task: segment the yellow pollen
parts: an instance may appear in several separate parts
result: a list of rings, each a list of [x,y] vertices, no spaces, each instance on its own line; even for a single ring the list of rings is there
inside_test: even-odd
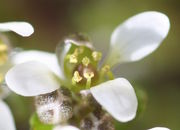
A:
[[[3,44],[0,44],[0,52],[8,51],[6,50],[8,49],[7,45]]]
[[[3,74],[0,74],[0,82],[1,84],[4,80],[4,78]]]
[[[97,61],[101,60],[102,57],[102,53],[95,51],[92,53],[92,56],[95,61]]]
[[[82,77],[80,76],[78,71],[75,71],[74,73],[73,80],[78,83],[79,82],[82,80]]]
[[[78,61],[78,55],[82,52],[80,52],[79,48],[76,48],[73,53],[73,54],[68,55],[69,61],[71,63],[77,63]]]
[[[73,54],[69,55],[69,62],[72,63],[77,63],[78,61],[77,56]]]
[[[0,65],[2,65],[8,60],[8,56],[5,54],[0,54]]]
[[[85,70],[83,74],[83,75],[86,79],[90,79],[94,77],[94,72],[87,70]]]
[[[7,52],[8,54],[8,49],[7,45],[1,43],[0,46],[0,65],[4,64],[7,60],[8,59],[8,55]]]
[[[110,71],[110,66],[109,65],[105,65],[102,69],[103,72],[107,72]]]
[[[73,55],[78,56],[79,52],[79,49],[77,47],[74,51]]]
[[[84,66],[88,66],[90,62],[90,59],[88,57],[84,57],[82,60],[82,62]]]

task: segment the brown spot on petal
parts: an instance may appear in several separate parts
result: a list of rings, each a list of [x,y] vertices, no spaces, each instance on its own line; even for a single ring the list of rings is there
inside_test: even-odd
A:
[[[81,123],[81,127],[80,125],[81,129],[82,130],[91,130],[92,126],[93,128],[93,123],[91,119],[87,117],[88,118],[85,118]]]

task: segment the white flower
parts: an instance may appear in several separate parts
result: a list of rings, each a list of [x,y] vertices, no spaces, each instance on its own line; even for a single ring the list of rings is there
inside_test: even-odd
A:
[[[12,31],[24,37],[30,36],[34,31],[34,30],[31,24],[30,24],[26,22],[7,22],[3,23],[0,23],[0,33],[1,35],[1,32],[5,32]],[[11,65],[10,61],[11,62],[8,58],[10,52],[11,54],[11,48],[8,42],[8,38],[7,40],[6,37],[0,35],[0,53],[1,53],[0,56],[0,74],[1,74],[0,76],[4,75],[4,74],[7,70],[8,69],[9,69]]]
[[[26,37],[31,35],[34,31],[34,30],[31,24],[30,24],[26,22],[7,22],[5,23],[0,23],[0,32],[3,32],[12,31],[22,36]]]
[[[153,12],[144,12],[132,17],[116,28],[112,34],[111,39],[110,50],[106,59],[104,63],[112,66],[118,63],[138,61],[154,51],[161,43],[168,33],[170,25],[169,20],[167,16],[161,13],[151,11]],[[59,66],[55,55],[50,53],[35,51],[30,51],[28,52],[23,52],[19,54],[14,57],[14,62],[19,64],[8,71],[6,75],[6,81],[10,89],[18,94],[25,96],[36,96],[42,94],[49,93],[56,90],[60,87],[60,77],[64,77],[62,68],[60,71]],[[136,115],[137,108],[138,104],[134,89],[131,85],[126,79],[122,78],[116,78],[116,79],[108,81],[90,88],[90,91],[99,104],[116,119],[121,122],[126,122],[132,120]],[[76,63],[77,61],[72,57],[72,62]],[[77,81],[82,79],[76,75],[78,79]]]
[[[163,127],[157,127],[149,129],[150,130],[170,130],[170,129]]]
[[[65,125],[61,126],[59,125],[53,128],[55,129],[52,130],[79,130],[79,129],[73,126],[69,125]],[[154,127],[156,128],[147,129],[150,130],[171,130],[169,128],[161,127]]]
[[[126,62],[130,62],[140,60],[146,56],[150,54],[155,50],[156,50],[167,35],[169,30],[170,26],[169,20],[167,16],[161,13],[153,11],[149,12],[147,12],[141,13],[132,17],[116,28],[111,37],[111,45],[109,54],[107,60],[107,62],[113,60],[111,59],[112,57],[114,62],[111,63],[112,65],[118,63]]]
[[[0,100],[0,130],[15,130],[15,126],[13,118],[11,112],[9,108],[4,102]]]
[[[81,130],[73,126],[69,125],[62,125],[64,126],[59,125],[55,127],[54,126],[53,130]]]
[[[13,65],[10,60],[10,57],[12,50],[9,44],[8,39],[7,40],[5,36],[0,35],[0,88],[1,94],[0,92],[0,97],[6,97],[8,92],[8,90],[3,83],[4,81],[4,76],[8,69],[12,67]],[[24,37],[30,36],[34,31],[32,25],[26,22],[8,22],[4,23],[0,23],[0,32],[3,32],[12,31]]]

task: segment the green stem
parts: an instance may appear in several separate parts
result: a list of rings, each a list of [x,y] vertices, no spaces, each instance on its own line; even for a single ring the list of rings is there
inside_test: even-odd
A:
[[[91,78],[88,78],[86,84],[86,89],[90,89],[91,85]]]

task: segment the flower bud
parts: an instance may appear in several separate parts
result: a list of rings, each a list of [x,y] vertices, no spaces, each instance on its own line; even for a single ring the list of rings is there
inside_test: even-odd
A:
[[[61,92],[63,91],[59,91],[57,90],[53,92],[48,94],[45,94],[38,96],[35,97],[35,104],[37,113],[39,118],[42,123],[49,124],[56,124],[65,122],[72,117],[72,108],[71,103],[68,97]]]
[[[115,130],[113,122],[111,116],[107,114],[105,114],[99,119],[92,113],[89,114],[89,115],[82,120],[80,124],[81,130]]]

